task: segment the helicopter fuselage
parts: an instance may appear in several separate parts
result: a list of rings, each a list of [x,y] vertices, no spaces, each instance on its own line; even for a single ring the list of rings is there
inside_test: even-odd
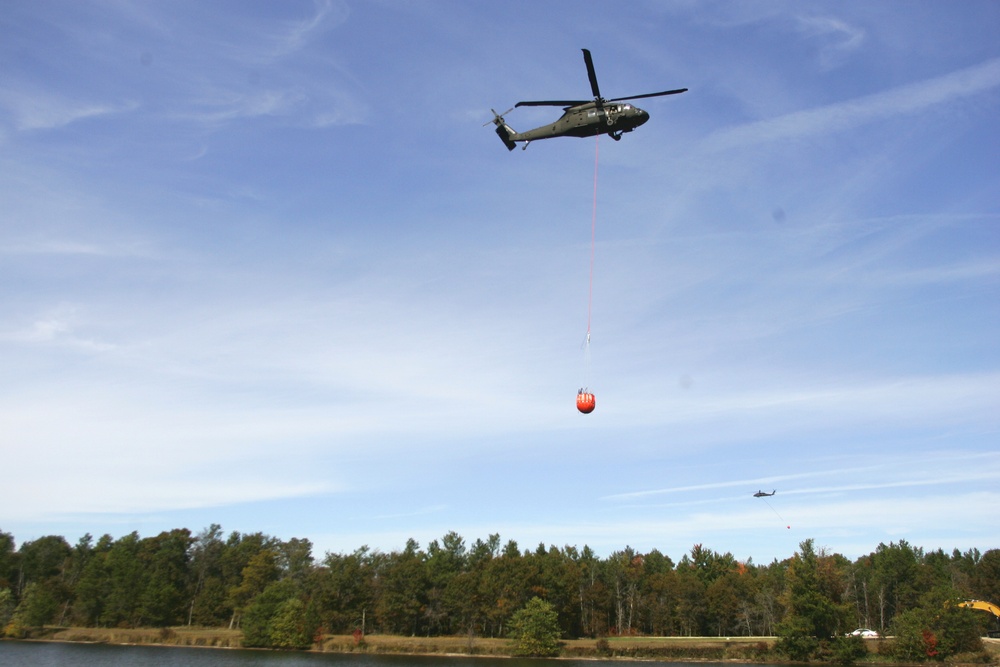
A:
[[[515,132],[510,138],[514,141],[530,141],[563,136],[586,137],[602,134],[609,134],[616,138],[623,132],[630,132],[644,123],[649,119],[649,113],[629,103],[617,102],[600,105],[594,102],[566,108],[562,116],[553,123],[523,132]]]

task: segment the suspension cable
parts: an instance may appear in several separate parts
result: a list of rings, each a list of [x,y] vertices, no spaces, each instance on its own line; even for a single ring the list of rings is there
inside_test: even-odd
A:
[[[589,384],[591,349],[590,351],[592,314],[594,265],[596,241],[596,223],[599,155],[599,133],[596,137],[595,146],[594,181],[591,232],[590,264],[589,271],[588,300],[587,327],[586,338],[584,344],[584,380],[583,387],[579,390],[577,398],[577,409],[584,414],[590,414],[595,409],[595,398],[588,388]]]
[[[600,134],[597,134],[595,142],[594,183],[593,192],[593,200],[592,213],[590,265],[589,280],[588,307],[587,332],[587,341],[588,347],[590,342],[593,293],[593,281],[595,250],[598,180],[599,148],[599,140]]]

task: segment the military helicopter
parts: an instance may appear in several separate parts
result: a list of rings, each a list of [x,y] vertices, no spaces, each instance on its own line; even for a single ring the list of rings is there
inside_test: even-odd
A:
[[[769,493],[758,490],[758,492],[754,493],[753,496],[757,498],[774,496],[776,492],[777,491],[773,490]]]
[[[630,132],[647,121],[650,115],[645,111],[625,102],[629,100],[677,94],[689,90],[684,88],[653,93],[606,99],[601,96],[590,51],[582,49],[594,100],[578,100],[521,101],[502,115],[493,110],[494,118],[483,125],[496,124],[496,133],[511,152],[518,142],[523,142],[522,151],[531,141],[563,136],[584,137],[607,134],[616,141],[620,140],[623,133]],[[564,106],[564,114],[553,123],[524,132],[516,132],[506,124],[503,116],[515,108],[525,106]]]

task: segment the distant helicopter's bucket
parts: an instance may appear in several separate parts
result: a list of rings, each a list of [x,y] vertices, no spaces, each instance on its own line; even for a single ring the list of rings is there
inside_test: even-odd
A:
[[[584,414],[589,414],[596,408],[596,400],[594,394],[581,390],[579,391],[577,398],[577,409]]]

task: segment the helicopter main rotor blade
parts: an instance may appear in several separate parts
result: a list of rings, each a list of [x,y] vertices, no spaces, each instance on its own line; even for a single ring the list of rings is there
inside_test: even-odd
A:
[[[587,49],[582,49],[590,83],[594,97],[599,100],[601,97],[592,58],[590,51]]]
[[[553,106],[570,107],[588,103],[593,100],[552,100],[550,101],[522,101],[517,103],[514,107],[531,106]]]
[[[653,93],[645,94],[623,97],[615,98],[606,101],[612,102],[638,99],[669,95],[677,94],[685,92],[689,89],[683,88]]]

